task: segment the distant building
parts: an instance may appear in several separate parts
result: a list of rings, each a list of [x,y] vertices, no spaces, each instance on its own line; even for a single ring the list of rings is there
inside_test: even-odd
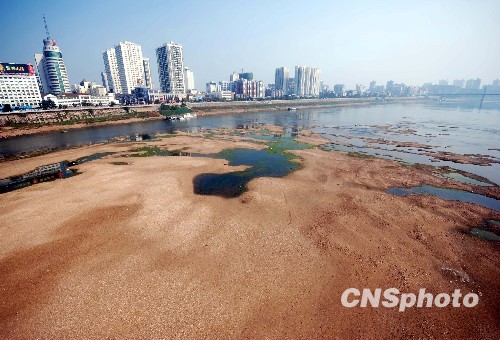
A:
[[[496,86],[494,87],[500,86],[500,79],[497,79],[492,82],[492,86]]]
[[[482,79],[478,78],[473,81],[473,85],[472,88],[476,90],[479,90],[481,86],[481,80]]]
[[[293,95],[295,92],[295,78],[288,78],[286,91],[285,92],[284,94],[287,95]]]
[[[357,95],[362,96],[365,94],[366,90],[365,91],[365,86],[360,84],[356,84],[356,89]]]
[[[235,96],[238,98],[265,98],[265,86],[263,81],[248,80],[245,78],[241,78],[234,82],[235,86]]]
[[[469,79],[465,84],[465,89],[479,90],[481,82],[481,79],[477,78],[478,79]]]
[[[385,93],[385,89],[384,85],[378,85],[374,86],[374,87],[372,91],[373,94],[379,95],[383,95]]]
[[[107,75],[105,72],[101,72],[101,76],[102,84],[106,89],[107,92],[110,92],[109,84],[108,80]]]
[[[56,106],[61,107],[68,107],[91,106],[107,106],[111,103],[117,103],[112,93],[102,96],[93,96],[90,94],[66,93],[57,96],[50,94],[43,96],[43,100],[51,100]]]
[[[369,91],[373,91],[372,92],[375,90],[376,84],[376,80],[375,82],[374,80],[370,82]]]
[[[334,85],[334,93],[339,97],[344,97],[346,95],[345,86],[344,84],[338,84]]]
[[[216,82],[212,81],[211,81],[207,83],[206,84],[206,92],[209,93],[221,91],[220,87]]]
[[[448,80],[439,80],[439,83],[437,84],[442,85],[448,85]]]
[[[235,72],[233,72],[230,76],[230,82],[234,82],[239,79],[239,73]]]
[[[9,104],[13,110],[15,107],[28,108],[39,107],[42,100],[33,65],[27,64],[22,64],[0,63],[0,105]]]
[[[455,86],[459,88],[463,88],[465,83],[465,80],[463,79],[459,80],[454,80],[453,82],[453,86]]]
[[[150,89],[153,89],[154,87],[151,74],[150,61],[150,59],[148,58],[144,58],[143,61],[144,72],[145,86],[146,87]]]
[[[253,73],[251,72],[246,72],[244,73],[239,73],[239,79],[242,79],[253,80]]]
[[[288,81],[289,77],[289,68],[287,67],[280,67],[275,69],[275,90],[286,92],[287,90]]]
[[[231,91],[232,89],[231,82],[227,81],[219,81],[218,84],[220,91]]]
[[[189,67],[185,67],[184,70],[184,74],[185,90],[188,91],[193,90],[195,89],[194,76],[193,71],[191,71]]]
[[[213,99],[215,99],[223,101],[232,101],[233,99],[234,93],[231,91],[215,91],[217,92],[212,92],[208,95]]]
[[[295,94],[299,97],[308,97],[319,96],[320,78],[320,70],[319,68],[300,66],[295,66],[295,79],[294,88]]]
[[[47,28],[47,38],[43,40],[44,46],[42,54],[35,54],[35,60],[42,88],[44,93],[60,94],[61,93],[70,93],[70,87],[67,72],[60,49],[57,45],[56,41],[50,38],[49,33]]]
[[[182,45],[172,42],[166,43],[156,49],[156,52],[160,82],[160,87],[162,92],[177,94],[182,94],[186,93],[184,78],[184,67],[183,60]]]

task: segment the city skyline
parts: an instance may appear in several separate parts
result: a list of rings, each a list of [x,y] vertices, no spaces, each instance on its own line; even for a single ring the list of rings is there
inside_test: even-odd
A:
[[[52,2],[40,9],[33,0],[4,4],[9,13],[3,26],[10,29],[5,36],[7,48],[0,52],[0,62],[34,63],[33,54],[39,52],[40,41],[45,37],[42,16],[45,11],[51,35],[62,49],[71,85],[87,78],[99,82],[102,70],[102,51],[119,41],[132,41],[142,46],[144,58],[155,59],[155,48],[165,41],[175,41],[184,47],[184,62],[194,72],[197,88],[202,89],[204,84],[211,80],[226,80],[231,71],[250,70],[267,84],[274,83],[275,68],[281,65],[314,65],[322,70],[322,81],[331,86],[342,83],[351,89],[358,83],[367,85],[372,79],[382,84],[391,79],[411,85],[421,85],[427,82],[437,83],[441,79],[448,79],[450,83],[457,79],[481,78],[484,85],[500,77],[499,66],[500,53],[493,42],[500,40],[495,18],[500,14],[500,5],[493,1],[485,1],[478,6],[462,1],[436,3],[424,1],[417,4],[402,4],[391,1],[374,4],[360,0],[356,6],[343,3],[332,4],[323,0],[305,4],[292,2],[259,3],[254,6],[242,5],[231,8],[218,5],[218,0],[208,4],[195,1],[185,5],[173,4],[172,12],[181,10],[186,15],[171,16],[167,24],[161,16],[161,10],[148,12],[143,15],[133,14],[112,2],[104,3],[90,1],[84,6],[76,3]],[[208,25],[214,20],[237,26],[236,30],[223,29],[221,25]],[[151,62],[152,83],[158,83],[157,63]],[[257,31],[250,34],[244,23],[259,22]],[[314,13],[314,20],[304,20],[298,15],[303,12]],[[149,1],[151,5],[160,9],[165,6],[161,2]],[[27,20],[20,8],[29,8],[30,14]],[[278,8],[286,9],[286,15],[276,16]],[[292,28],[283,24],[293,19],[296,25]],[[138,23],[133,25],[127,19],[133,16]],[[223,33],[224,39],[213,38]],[[90,17],[92,25],[85,25]],[[99,5],[100,11],[91,10]]]

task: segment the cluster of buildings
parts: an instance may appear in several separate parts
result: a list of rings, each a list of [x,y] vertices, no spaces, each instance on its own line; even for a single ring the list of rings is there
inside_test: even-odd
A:
[[[217,82],[211,81],[206,84],[205,98],[208,100],[219,100],[228,101],[236,99],[242,99],[240,100],[263,98],[265,97],[265,83],[260,80],[254,80],[253,72],[243,72],[243,69],[241,73],[233,72],[229,77],[229,81],[225,80]],[[198,97],[197,100],[202,99],[202,97]]]
[[[271,93],[273,98],[281,98],[287,96],[294,96],[300,98],[305,98],[318,97],[320,94],[321,83],[320,78],[321,72],[320,68],[304,66],[295,66],[295,71],[294,78],[290,78],[289,74],[290,72],[288,67],[284,67],[276,68],[275,73],[275,80],[274,89],[271,88]]]
[[[194,79],[193,72],[183,64],[182,46],[172,42],[164,44],[156,49],[156,54],[159,72],[160,90],[155,90],[151,70],[150,59],[143,57],[141,45],[126,41],[120,42],[113,47],[102,52],[104,69],[101,74],[102,84],[82,80],[79,84],[69,85],[68,74],[61,51],[55,40],[51,38],[44,18],[47,36],[43,41],[44,46],[41,54],[35,54],[35,67],[29,64],[0,63],[0,109],[5,112],[16,109],[52,108],[56,107],[105,106],[117,104],[144,104],[185,99],[188,91],[194,89]]]
[[[113,47],[102,52],[104,70],[101,74],[102,85],[84,80],[70,87],[67,71],[60,48],[55,40],[51,38],[45,22],[47,36],[43,41],[43,50],[41,54],[34,54],[35,66],[27,64],[0,63],[0,109],[7,112],[13,109],[26,109],[42,107],[56,107],[105,106],[117,104],[145,104],[184,100],[193,101],[216,101],[276,99],[384,96],[403,96],[457,94],[480,94],[484,92],[500,94],[500,80],[496,80],[490,85],[481,87],[481,79],[455,80],[450,84],[445,80],[440,80],[437,84],[427,83],[420,87],[410,86],[390,80],[384,86],[372,81],[367,89],[363,84],[357,84],[355,89],[346,89],[345,84],[335,84],[332,89],[321,81],[321,71],[318,67],[295,66],[293,77],[288,67],[279,67],[275,69],[275,83],[266,85],[263,80],[255,80],[252,72],[234,72],[229,76],[229,80],[213,81],[208,82],[204,92],[196,90],[193,71],[184,65],[182,45],[172,42],[166,43],[155,49],[159,78],[159,90],[155,88],[152,76],[150,59],[144,57],[140,45],[127,41],[120,42]]]
[[[240,100],[257,99],[308,98],[319,97],[321,85],[320,76],[321,72],[319,68],[303,66],[295,66],[295,77],[290,78],[290,71],[288,67],[282,67],[276,68],[275,75],[275,83],[266,85],[262,80],[253,80],[253,72],[234,72],[229,76],[229,81],[223,80],[217,82],[211,81],[206,84],[206,95],[209,99],[228,100]]]

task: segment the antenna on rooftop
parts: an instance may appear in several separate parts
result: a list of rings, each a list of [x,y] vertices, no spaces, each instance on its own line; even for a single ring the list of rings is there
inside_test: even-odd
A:
[[[50,34],[48,28],[48,27],[45,16],[43,13],[43,18],[46,32],[47,36],[47,39],[50,39]]]

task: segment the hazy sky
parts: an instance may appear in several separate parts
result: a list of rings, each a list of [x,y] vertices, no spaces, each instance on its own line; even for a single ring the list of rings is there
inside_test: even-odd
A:
[[[412,85],[421,85],[425,82],[437,83],[441,79],[481,78],[484,84],[500,77],[500,0],[406,1],[337,1],[333,0],[315,1],[275,0],[231,1],[207,0],[203,1],[105,0],[66,1],[60,0],[33,1],[21,0],[1,0],[2,19],[0,62],[34,63],[34,53],[41,53],[45,35],[42,14],[46,14],[51,37],[56,39],[62,51],[71,84],[79,82],[84,78],[100,82],[100,73],[103,69],[102,51],[113,46],[120,41],[129,41],[141,44],[144,56],[151,59],[154,83],[158,84],[155,48],[170,40],[183,45],[185,65],[193,70],[197,89],[204,89],[207,81],[228,80],[230,72],[242,69],[254,72],[254,78],[273,84],[275,67],[300,65],[320,67],[325,84],[345,83],[350,89],[357,83],[368,85],[372,79],[383,85],[390,79]]]

